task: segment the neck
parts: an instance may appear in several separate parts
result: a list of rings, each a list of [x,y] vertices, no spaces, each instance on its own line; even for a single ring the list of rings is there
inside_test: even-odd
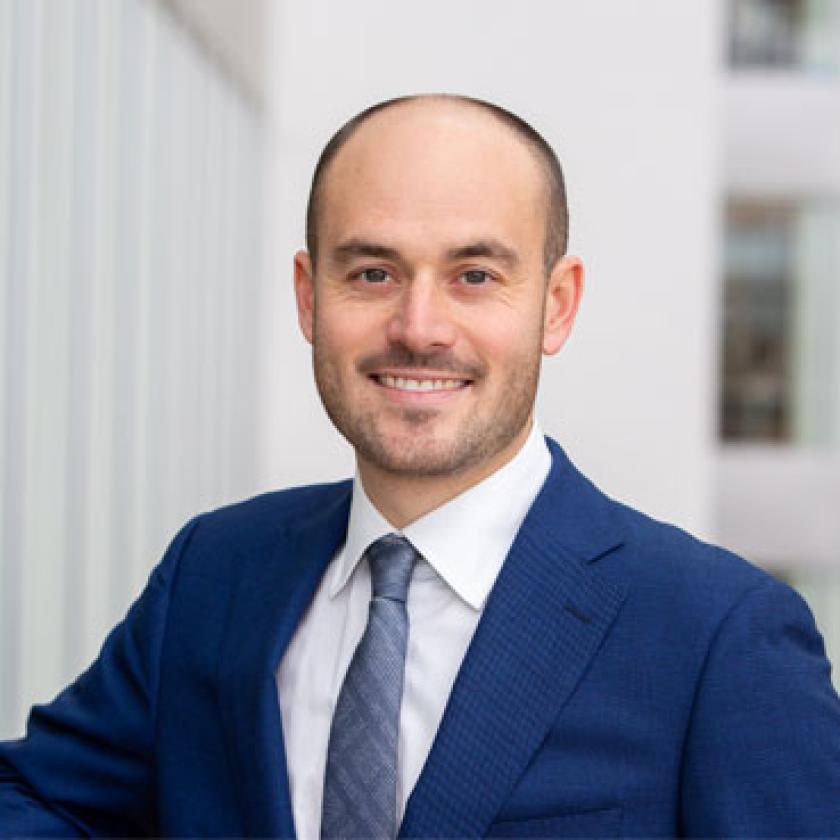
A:
[[[510,462],[519,452],[529,436],[533,423],[533,417],[528,422],[514,439],[502,450],[491,458],[462,471],[438,476],[420,476],[386,471],[360,457],[357,458],[359,475],[366,494],[372,503],[394,528],[400,530],[427,513],[439,507],[482,481]]]

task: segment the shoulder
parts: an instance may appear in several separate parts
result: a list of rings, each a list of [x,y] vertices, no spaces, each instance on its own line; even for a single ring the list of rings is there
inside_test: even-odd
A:
[[[661,521],[619,502],[610,500],[622,529],[624,540],[623,559],[634,576],[650,576],[663,577],[676,585],[681,581],[705,588],[714,588],[718,585],[730,588],[750,588],[771,579],[767,573],[745,558],[719,545],[705,541],[674,524]]]
[[[203,514],[201,518],[205,527],[210,527],[220,531],[233,529],[238,530],[244,526],[258,530],[280,527],[296,523],[301,517],[306,518],[317,515],[348,498],[353,486],[350,479],[337,482],[307,485],[264,493],[217,509]]]
[[[790,602],[801,600],[792,589],[746,559],[718,545],[702,540],[673,524],[661,521],[610,497],[576,469],[559,447],[550,441],[556,469],[554,484],[566,490],[554,493],[555,510],[568,509],[562,516],[566,530],[573,528],[587,536],[585,541],[610,547],[589,564],[594,573],[627,592],[626,610],[648,615],[651,622],[663,618],[672,623],[711,627],[718,623],[751,592],[766,592]]]
[[[663,668],[670,674],[683,673],[706,686],[705,694],[725,704],[733,686],[765,683],[768,695],[782,696],[782,688],[792,680],[809,684],[812,696],[820,696],[828,718],[838,720],[837,697],[832,691],[823,643],[809,608],[800,595],[788,585],[734,552],[700,539],[674,525],[657,520],[603,494],[587,480],[580,492],[592,494],[588,508],[615,536],[615,546],[588,565],[593,574],[619,587],[625,594],[614,632],[633,651],[641,645],[656,653],[650,668]],[[746,685],[743,696],[753,696]]]
[[[288,541],[292,532],[299,527],[317,527],[319,520],[339,521],[346,518],[352,491],[352,480],[345,480],[340,482],[308,485],[269,492],[198,515],[184,526],[171,545],[168,554],[178,553],[181,567],[199,571],[204,575],[236,575],[240,562],[256,555],[272,554]]]
[[[623,580],[628,590],[628,611],[640,621],[665,622],[673,636],[698,646],[698,651],[733,634],[747,640],[759,632],[759,628],[782,627],[791,622],[803,629],[812,638],[818,638],[811,613],[801,596],[788,585],[739,555],[722,547],[699,539],[679,527],[659,521],[617,502],[611,502],[624,531],[624,542],[618,549],[599,563],[602,573]]]

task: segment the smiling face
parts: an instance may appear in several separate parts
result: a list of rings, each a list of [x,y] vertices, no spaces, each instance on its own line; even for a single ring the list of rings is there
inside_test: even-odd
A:
[[[313,344],[315,374],[321,398],[333,423],[355,448],[360,468],[408,477],[488,474],[512,457],[527,436],[538,381],[541,353],[556,353],[570,330],[580,293],[580,262],[565,257],[546,280],[543,264],[546,200],[540,167],[530,149],[505,126],[481,110],[455,103],[422,100],[389,108],[361,125],[331,163],[323,187],[317,267],[303,251],[296,256],[296,294],[302,331]]]

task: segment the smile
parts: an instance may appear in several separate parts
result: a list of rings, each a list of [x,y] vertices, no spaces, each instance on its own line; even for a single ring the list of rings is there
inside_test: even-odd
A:
[[[445,379],[441,378],[429,379],[419,379],[386,375],[373,375],[373,379],[383,386],[399,390],[412,392],[445,391],[457,390],[467,385],[470,381],[462,379]]]

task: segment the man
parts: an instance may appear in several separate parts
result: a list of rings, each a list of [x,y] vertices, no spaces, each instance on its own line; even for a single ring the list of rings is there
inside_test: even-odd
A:
[[[184,528],[92,668],[50,705],[33,710],[27,737],[0,750],[0,823],[3,835],[343,836],[508,837],[697,836],[840,837],[840,706],[813,620],[798,595],[745,562],[609,500],[576,471],[557,444],[541,437],[532,413],[541,357],[558,352],[571,331],[582,290],[582,263],[565,253],[566,215],[562,176],[553,153],[529,126],[496,106],[456,97],[416,97],[377,105],[347,124],[326,147],[314,177],[307,226],[308,251],[295,256],[295,286],[301,330],[313,346],[315,375],[326,410],[358,456],[355,481],[278,492],[198,518]]]

